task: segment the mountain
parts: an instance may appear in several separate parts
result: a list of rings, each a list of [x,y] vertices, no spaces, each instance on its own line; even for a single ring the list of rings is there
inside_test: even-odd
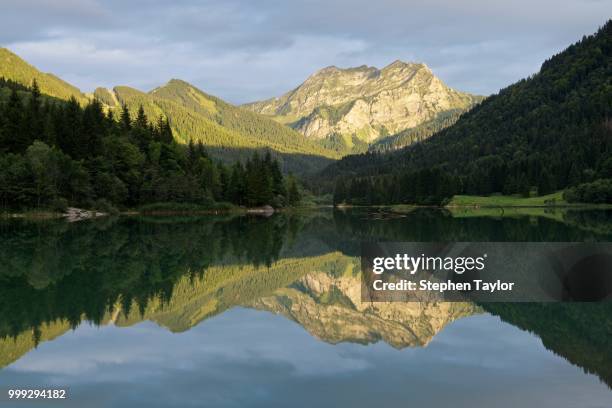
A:
[[[396,61],[382,69],[365,66],[343,69],[333,66],[322,69],[311,76],[297,88],[280,97],[244,105],[249,109],[271,117],[296,129],[310,139],[319,140],[325,145],[344,143],[344,147],[363,146],[405,130],[415,128],[425,123],[441,119],[449,112],[463,112],[469,109],[483,98],[448,88],[425,64]]]
[[[42,93],[54,97],[61,99],[68,99],[72,97],[83,103],[87,101],[87,97],[76,87],[64,81],[52,74],[41,72],[7,49],[0,47],[0,78],[10,79],[16,82],[27,86],[31,85],[33,80],[36,79]]]
[[[367,344],[384,341],[396,348],[423,347],[448,324],[455,320],[481,312],[481,308],[469,303],[437,303],[427,302],[406,304],[398,302],[380,302],[374,305],[360,300],[360,273],[336,276],[333,271],[358,269],[358,259],[345,256],[337,251],[317,256],[280,259],[266,268],[232,263],[207,267],[204,274],[183,275],[174,283],[169,298],[157,295],[145,300],[144,305],[135,299],[127,304],[117,301],[110,304],[96,322],[100,325],[113,324],[118,327],[128,327],[146,320],[152,321],[176,333],[187,331],[204,321],[236,307],[247,307],[281,314],[295,321],[316,337],[329,343],[352,342]],[[59,318],[9,336],[0,336],[0,367],[6,367],[42,342],[51,341],[81,323]]]
[[[206,146],[221,148],[269,148],[278,152],[297,154],[304,153],[313,154],[325,157],[336,157],[331,153],[309,141],[295,131],[265,117],[227,103],[216,97],[207,94],[188,83],[177,79],[173,79],[166,84],[147,93],[125,86],[118,86],[110,90],[98,87],[93,94],[113,109],[120,108],[123,103],[133,111],[142,105],[148,117],[168,116],[179,141],[186,143],[191,139],[195,141],[202,140]]]
[[[340,276],[333,273],[322,271],[311,271],[289,287],[279,289],[270,296],[264,296],[247,305],[260,310],[267,310],[284,316],[303,326],[310,334],[323,341],[333,344],[348,342],[371,344],[382,340],[395,348],[418,347],[426,346],[446,325],[458,319],[480,313],[480,308],[471,303],[399,302],[365,302],[361,300],[361,280],[360,273],[350,270]],[[355,269],[359,268],[358,263],[354,262]]]
[[[595,34],[588,36],[543,63],[539,72],[500,91],[461,116],[454,125],[440,131],[426,140],[391,154],[372,154],[348,157],[326,169],[321,176],[322,181],[345,175],[347,183],[340,183],[339,201],[372,203],[372,198],[388,203],[417,202],[430,204],[443,202],[454,194],[471,194],[484,195],[499,192],[507,194],[542,195],[570,187],[577,201],[596,202],[612,202],[612,19]]]
[[[165,85],[148,92],[144,92],[125,86],[118,86],[112,89],[98,88],[90,95],[85,94],[75,87],[50,74],[43,73],[6,49],[0,49],[0,76],[29,87],[35,78],[42,94],[65,100],[74,97],[83,106],[95,97],[104,104],[104,108],[119,112],[123,104],[127,105],[134,117],[141,104],[147,116],[154,121],[161,116],[169,120],[175,138],[178,142],[186,144],[191,140],[195,142],[202,141],[212,156],[226,161],[243,160],[250,156],[254,150],[263,151],[269,149],[280,162],[284,170],[299,173],[311,172],[320,169],[333,160],[339,158],[338,154],[307,139],[301,134],[266,117],[227,103],[216,97],[207,94],[184,81],[172,80]]]

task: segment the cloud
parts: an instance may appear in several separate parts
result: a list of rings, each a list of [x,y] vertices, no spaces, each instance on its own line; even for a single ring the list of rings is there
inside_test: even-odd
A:
[[[67,0],[25,1],[10,0],[3,3],[3,12],[0,16],[0,42],[45,71],[52,71],[88,92],[99,85],[125,84],[142,88],[153,88],[173,77],[179,77],[233,102],[243,102],[275,96],[296,86],[314,71],[328,65],[346,66],[371,65],[381,67],[396,59],[424,61],[449,85],[470,92],[488,94],[536,71],[543,60],[602,25],[609,14],[607,2],[598,0],[540,1],[517,0],[513,2],[478,0],[455,1],[451,0],[410,1],[402,0],[310,0],[292,1],[276,0],[174,1]]]
[[[236,308],[205,321],[186,332],[174,334],[147,321],[127,328],[82,326],[40,346],[0,372],[0,386],[26,388],[37,384],[52,388],[68,387],[69,398],[61,406],[137,406],[156,407],[179,406],[252,407],[286,406],[297,407],[328,406],[370,407],[375,406],[440,406],[467,407],[480,406],[517,407],[517,395],[528,401],[546,401],[549,406],[583,406],[585,394],[591,406],[609,406],[610,392],[606,385],[544,348],[539,338],[486,314],[457,320],[439,333],[427,347],[396,350],[385,344],[364,345],[344,343],[334,345],[320,342],[295,323],[272,313]]]

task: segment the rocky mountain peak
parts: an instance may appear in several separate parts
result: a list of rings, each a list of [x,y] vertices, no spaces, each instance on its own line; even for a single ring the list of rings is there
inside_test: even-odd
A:
[[[448,112],[465,111],[481,98],[451,89],[438,79],[426,64],[397,60],[381,69],[364,65],[352,68],[339,68],[331,65],[316,72],[297,88],[280,97],[244,105],[249,109],[259,113],[271,116],[280,122],[291,126],[309,138],[319,140],[341,137],[346,141],[357,139],[366,143],[372,143],[386,136],[396,134],[407,129],[414,128],[426,122],[434,121]]]

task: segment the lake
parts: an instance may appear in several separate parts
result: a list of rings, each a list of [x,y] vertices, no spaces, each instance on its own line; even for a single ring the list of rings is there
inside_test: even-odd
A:
[[[529,211],[416,209],[402,214],[363,209],[340,211],[325,210],[275,214],[271,216],[121,217],[79,222],[16,220],[0,220],[0,402],[4,406],[146,407],[171,406],[254,407],[368,406],[489,407],[612,407],[612,303],[507,304],[439,303],[366,303],[360,297],[360,245],[362,241],[510,241],[609,242],[612,237],[612,211],[554,211],[535,209]],[[8,388],[67,388],[68,399],[61,401],[8,401]]]

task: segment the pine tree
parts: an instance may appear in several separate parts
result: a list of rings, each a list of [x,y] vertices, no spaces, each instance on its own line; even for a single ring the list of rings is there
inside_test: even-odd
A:
[[[36,139],[40,140],[44,138],[43,132],[44,126],[41,109],[42,107],[41,98],[41,94],[36,80],[34,78],[30,92],[30,96],[28,104],[28,108],[25,112],[24,125],[27,136],[27,144],[28,146]]]
[[[230,180],[228,190],[228,195],[229,201],[234,203],[238,205],[245,205],[246,187],[245,183],[246,181],[245,170],[243,166],[240,162],[236,162],[232,168]]]
[[[9,152],[24,152],[28,145],[27,136],[22,132],[23,112],[23,105],[16,90],[12,89],[8,102],[4,108],[2,137],[4,138],[2,145]]]
[[[166,118],[167,119],[162,121],[162,125],[160,128],[160,140],[162,143],[169,144],[173,143],[174,139],[171,127],[168,119]]]
[[[187,157],[188,165],[192,168],[194,167],[198,158],[198,155],[196,151],[195,145],[193,141],[193,139],[190,139],[188,144],[187,153]]]
[[[221,162],[217,162],[217,172],[219,175],[219,183],[217,201],[230,201],[229,194],[230,175],[228,170],[226,166],[224,166]]]
[[[230,170],[221,162],[215,162],[209,157],[201,140],[196,144],[192,139],[186,148],[174,142],[169,121],[160,115],[155,125],[148,120],[141,106],[133,123],[126,105],[122,107],[118,122],[110,110],[106,115],[99,100],[93,100],[83,108],[75,98],[59,103],[44,102],[36,89],[23,102],[18,92],[29,92],[15,86],[6,103],[0,106],[0,206],[45,206],[55,199],[77,204],[105,200],[112,206],[133,206],[156,201],[191,202],[209,204],[211,200],[231,202],[235,204],[252,206],[269,204],[279,206],[298,202],[300,194],[296,180],[285,181],[278,162],[268,150],[263,157],[256,153],[243,164],[236,162]],[[41,120],[43,130],[33,133],[31,127],[35,119]],[[43,139],[32,144],[34,137]]]
[[[202,141],[200,140],[197,142],[196,149],[198,157],[201,157],[208,158],[208,155]]]
[[[286,196],[287,192],[283,180],[283,176],[281,171],[280,166],[277,160],[270,161],[270,172],[272,180],[272,191],[275,196]]]
[[[88,146],[83,154],[87,157],[94,157],[102,154],[103,140],[106,130],[105,116],[100,101],[95,98],[91,103],[86,106],[83,112],[83,122],[82,133],[83,131],[82,141]]]
[[[299,191],[296,179],[291,174],[288,178],[287,201],[290,206],[294,206],[298,204],[301,199],[301,195]]]
[[[121,113],[120,118],[121,127],[124,132],[131,130],[132,126],[129,109],[128,108],[126,104],[123,104]]]
[[[86,156],[88,147],[88,141],[85,134],[82,130],[82,118],[83,120],[82,110],[77,100],[73,97],[68,101],[63,110],[64,114],[61,123],[61,130],[58,136],[58,143],[61,149],[73,158],[76,159],[80,159]]]
[[[137,116],[135,121],[134,124],[135,127],[143,130],[147,130],[148,128],[148,121],[144,111],[143,105],[140,105],[138,110],[137,112]]]

